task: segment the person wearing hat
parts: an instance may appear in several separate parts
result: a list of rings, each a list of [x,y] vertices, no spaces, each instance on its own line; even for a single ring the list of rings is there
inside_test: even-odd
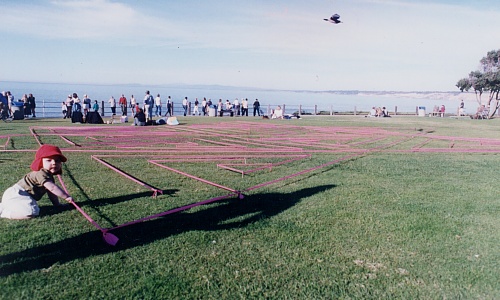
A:
[[[28,219],[39,215],[39,207],[37,203],[46,193],[54,206],[60,206],[59,197],[69,202],[73,202],[73,198],[62,189],[55,184],[54,175],[62,174],[62,162],[66,162],[67,160],[58,147],[51,145],[42,145],[37,151],[34,160],[31,165],[31,171],[15,184],[7,189],[4,193],[0,205],[0,217],[11,219]]]

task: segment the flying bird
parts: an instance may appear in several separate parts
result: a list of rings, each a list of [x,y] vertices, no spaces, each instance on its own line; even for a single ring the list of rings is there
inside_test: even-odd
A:
[[[331,23],[336,24],[340,23],[342,22],[338,19],[340,19],[340,15],[339,14],[335,14],[333,15],[328,19],[324,19],[324,21],[327,21]]]

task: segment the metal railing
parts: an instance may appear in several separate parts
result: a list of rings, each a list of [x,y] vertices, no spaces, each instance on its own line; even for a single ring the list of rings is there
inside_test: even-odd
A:
[[[336,109],[334,105],[327,106],[311,105],[270,104],[260,105],[260,110],[266,115],[271,115],[274,109],[281,105],[284,114],[299,115],[364,115],[369,113],[365,110],[360,110],[354,105],[351,110],[342,109]],[[55,118],[62,117],[62,103],[58,105],[51,101],[40,100],[37,106],[36,111],[38,117],[49,118]],[[111,116],[112,113],[110,108],[105,101],[99,101],[99,113],[104,117]],[[185,113],[181,102],[172,102],[172,115],[177,116],[181,116]],[[396,106],[391,110],[389,110],[389,114],[394,115],[418,115],[418,108],[414,111],[408,111],[400,112]],[[188,115],[192,115],[194,104],[190,102],[188,104]],[[249,104],[248,114],[253,116],[253,106]],[[121,115],[121,109],[118,105],[116,108],[116,115]],[[132,116],[132,109],[129,105],[127,108],[127,114]],[[166,106],[162,104],[162,115],[164,116],[166,112]],[[199,110],[202,116],[203,115],[200,106]],[[216,104],[211,106],[216,109]],[[155,110],[153,106],[153,114]]]

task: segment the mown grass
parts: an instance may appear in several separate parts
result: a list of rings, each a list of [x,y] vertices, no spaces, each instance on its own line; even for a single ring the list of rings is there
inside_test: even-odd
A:
[[[500,204],[496,182],[498,154],[448,153],[408,153],[377,151],[250,192],[242,200],[233,198],[114,231],[121,240],[114,248],[102,242],[101,234],[74,209],[54,209],[46,198],[40,201],[42,212],[39,218],[23,221],[0,219],[0,299],[259,299],[419,299],[466,298],[495,299],[500,292],[499,219]],[[163,172],[139,159],[106,158],[108,162],[128,171],[145,182],[165,190],[165,194],[153,200],[150,192],[89,158],[89,154],[71,152],[64,168],[64,179],[78,203],[100,224],[105,227],[223,194],[219,190],[173,173]],[[332,126],[354,128],[383,128],[389,131],[416,135],[412,141],[396,145],[389,150],[406,149],[425,140],[419,134],[425,131],[430,136],[498,137],[499,120],[462,120],[434,118],[400,117],[380,119],[336,117],[310,117],[299,120],[271,121],[250,118],[245,121],[294,126]],[[256,172],[242,178],[240,174],[214,169],[214,164],[172,164],[185,171],[233,187],[244,188],[339,158],[345,154],[316,154],[312,157],[275,168],[270,172]],[[12,135],[8,149],[37,149],[33,138],[27,135],[29,126],[75,126],[55,120],[27,121],[0,124],[0,135]],[[2,191],[18,180],[28,171],[34,152],[2,152],[0,158]],[[218,118],[180,118],[182,125],[213,124],[215,129],[243,119]],[[433,141],[423,147],[448,148],[449,142]],[[43,137],[44,141],[60,143],[59,139]],[[382,142],[375,141],[369,147],[381,146]]]

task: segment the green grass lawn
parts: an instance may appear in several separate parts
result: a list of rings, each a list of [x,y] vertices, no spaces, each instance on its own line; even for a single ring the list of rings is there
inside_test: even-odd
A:
[[[105,155],[106,151],[119,149],[111,143],[96,149],[95,153],[62,150],[69,159],[64,166],[63,179],[77,203],[103,227],[112,227],[122,223],[228,193],[219,189],[147,163],[146,159],[155,159],[155,149],[167,149],[172,156],[188,150],[193,155],[222,155],[216,151],[196,152],[196,146],[183,148],[185,143],[198,141],[199,145],[210,146],[209,138],[222,144],[225,133],[242,137],[241,142],[249,152],[260,148],[261,138],[279,134],[281,141],[266,140],[267,145],[289,145],[286,140],[301,135],[313,138],[313,131],[324,130],[323,141],[309,142],[299,146],[309,157],[246,175],[218,169],[215,162],[170,162],[170,166],[205,179],[240,190],[337,160],[339,162],[244,193],[245,199],[235,197],[112,231],[121,240],[115,247],[105,244],[100,233],[76,209],[54,209],[47,198],[40,200],[41,214],[37,219],[19,221],[0,219],[0,299],[410,299],[496,299],[500,293],[500,255],[498,251],[500,226],[497,176],[498,152],[412,152],[407,149],[441,149],[500,148],[486,143],[486,139],[497,139],[500,120],[470,120],[446,118],[398,117],[379,119],[350,116],[322,116],[291,120],[264,120],[256,118],[179,118],[181,125],[174,128],[155,126],[153,130],[176,130],[176,135],[162,146],[132,142],[134,147],[150,149],[150,156],[103,157],[108,163],[165,192],[154,199],[150,191],[91,159],[90,154]],[[6,143],[6,151],[0,148],[0,191],[5,190],[28,172],[35,151],[9,151],[37,149],[38,144],[28,129],[33,126],[91,128],[91,125],[70,124],[61,120],[26,120],[0,124],[0,147]],[[74,150],[57,135],[39,135],[41,141]],[[328,149],[350,147],[348,152],[315,151],[315,143],[324,143]],[[90,148],[96,145],[86,136],[65,137]],[[280,158],[249,158],[252,163],[277,163]],[[108,126],[118,135],[132,126],[115,124]],[[327,138],[339,127],[347,132],[335,133],[339,142]],[[264,132],[256,129],[264,123],[270,126]],[[133,128],[145,139],[144,128]],[[237,133],[242,124],[249,130]],[[361,149],[377,149],[369,152],[356,152]],[[364,134],[350,138],[352,132]],[[484,138],[481,143],[469,138]]]

